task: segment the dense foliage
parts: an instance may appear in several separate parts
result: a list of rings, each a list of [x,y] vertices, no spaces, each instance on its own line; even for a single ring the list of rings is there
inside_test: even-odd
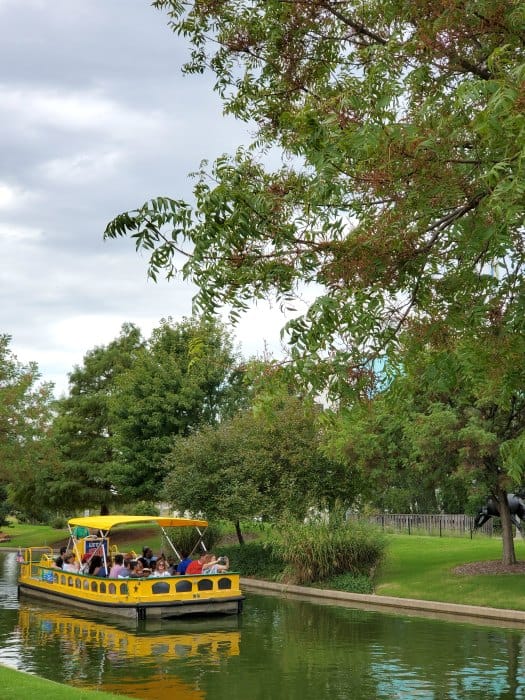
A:
[[[40,382],[40,375],[36,363],[21,364],[10,350],[10,336],[0,334],[0,485],[1,489],[0,498],[7,493],[12,508],[24,509],[29,516],[34,517],[41,515],[41,506],[36,502],[35,493],[46,486],[46,476],[55,463],[55,456],[49,440],[49,431],[52,419],[52,384]],[[6,510],[2,505],[2,513]]]
[[[86,353],[82,366],[76,366],[69,375],[69,394],[58,401],[56,405],[57,414],[53,426],[53,438],[59,454],[60,467],[49,480],[47,496],[50,505],[62,512],[71,513],[76,508],[96,508],[105,513],[119,499],[114,487],[113,474],[118,456],[115,451],[112,439],[115,427],[109,411],[111,397],[115,394],[117,377],[131,367],[144,343],[140,330],[132,324],[124,324],[118,337],[105,346],[96,347]]]
[[[226,111],[249,124],[254,136],[251,146],[222,157],[198,173],[194,206],[176,199],[158,198],[108,224],[106,236],[132,235],[138,248],[150,253],[150,274],[174,273],[178,260],[185,260],[181,270],[199,286],[196,304],[209,310],[226,303],[241,311],[255,298],[274,293],[287,304],[300,284],[315,283],[319,296],[305,316],[288,324],[296,371],[316,387],[328,385],[338,399],[347,388],[369,383],[370,359],[397,351],[400,328],[408,328],[424,342],[439,340],[443,333],[496,328],[503,335],[523,332],[525,250],[522,244],[523,229],[525,121],[523,105],[525,9],[515,0],[486,0],[482,2],[377,0],[368,2],[252,0],[157,0],[152,4],[168,13],[173,30],[190,41],[191,53],[185,72],[213,71]],[[501,360],[508,364],[514,360],[503,351]],[[281,153],[284,165],[271,168]]]
[[[110,419],[112,424],[112,445],[118,455],[112,475],[115,488],[126,499],[150,499],[158,501],[161,496],[161,485],[165,472],[161,465],[164,458],[170,451],[173,440],[178,436],[185,436],[202,425],[213,424],[232,413],[243,401],[244,392],[242,378],[230,336],[221,324],[194,319],[184,319],[177,323],[167,320],[155,329],[143,348],[137,353],[131,366],[119,376],[109,402]]]
[[[274,518],[286,512],[300,518],[306,515],[309,507],[323,505],[332,506],[340,497],[351,502],[355,496],[357,484],[352,480],[352,472],[343,461],[328,458],[320,452],[321,436],[318,424],[319,408],[311,402],[290,395],[273,398],[271,405],[265,404],[264,409],[243,411],[215,426],[206,426],[186,437],[178,437],[164,464],[168,472],[165,483],[167,498],[181,511],[199,512],[209,519],[228,519],[236,523],[239,539],[243,541],[239,523],[242,518]]]

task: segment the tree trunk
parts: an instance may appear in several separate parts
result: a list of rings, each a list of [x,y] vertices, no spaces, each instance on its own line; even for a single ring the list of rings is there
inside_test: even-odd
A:
[[[503,547],[502,562],[506,565],[511,565],[516,563],[516,559],[512,528],[512,524],[510,516],[510,511],[508,503],[506,490],[498,486],[496,495],[497,497],[499,507],[502,531],[502,539]]]
[[[235,528],[238,539],[240,545],[244,545],[244,540],[241,529],[240,525],[240,521],[237,519],[235,522]]]

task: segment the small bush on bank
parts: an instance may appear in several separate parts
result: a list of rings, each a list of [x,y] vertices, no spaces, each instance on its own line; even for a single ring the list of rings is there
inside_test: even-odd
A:
[[[53,518],[49,524],[53,529],[61,530],[66,528],[67,522],[65,517],[63,516],[57,516]]]
[[[272,546],[259,541],[247,543],[241,546],[237,545],[225,546],[221,546],[219,554],[228,556],[231,570],[239,572],[244,576],[264,579],[267,580],[275,580],[279,578],[284,568],[284,563],[282,559],[274,550]]]
[[[322,519],[301,523],[286,521],[276,528],[272,539],[274,550],[285,562],[284,576],[288,581],[298,584],[306,584],[325,581],[341,574],[364,575],[369,577],[384,557],[386,541],[382,533],[368,523],[348,522],[339,514],[330,514],[330,519],[326,521]]]
[[[363,574],[358,574],[344,573],[331,578],[324,582],[324,587],[329,589],[361,594],[371,594],[374,590],[374,586],[371,577]]]

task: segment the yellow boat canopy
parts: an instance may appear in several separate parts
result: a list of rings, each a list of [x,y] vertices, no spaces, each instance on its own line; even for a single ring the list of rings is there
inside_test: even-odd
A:
[[[109,515],[105,516],[94,516],[73,518],[68,521],[68,525],[71,527],[79,526],[98,530],[107,531],[118,525],[129,524],[134,524],[157,523],[161,528],[170,527],[184,527],[188,526],[199,527],[207,527],[208,523],[206,520],[183,518],[144,516],[120,515]]]

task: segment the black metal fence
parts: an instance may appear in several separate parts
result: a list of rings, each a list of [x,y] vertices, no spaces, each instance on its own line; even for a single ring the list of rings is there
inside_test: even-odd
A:
[[[414,534],[425,534],[439,536],[447,535],[472,536],[474,517],[461,514],[382,514],[365,517],[368,521],[373,522],[387,532],[392,532]],[[476,531],[491,537],[494,533],[494,521],[492,518]],[[356,519],[363,519],[359,514],[353,514],[349,517]]]

